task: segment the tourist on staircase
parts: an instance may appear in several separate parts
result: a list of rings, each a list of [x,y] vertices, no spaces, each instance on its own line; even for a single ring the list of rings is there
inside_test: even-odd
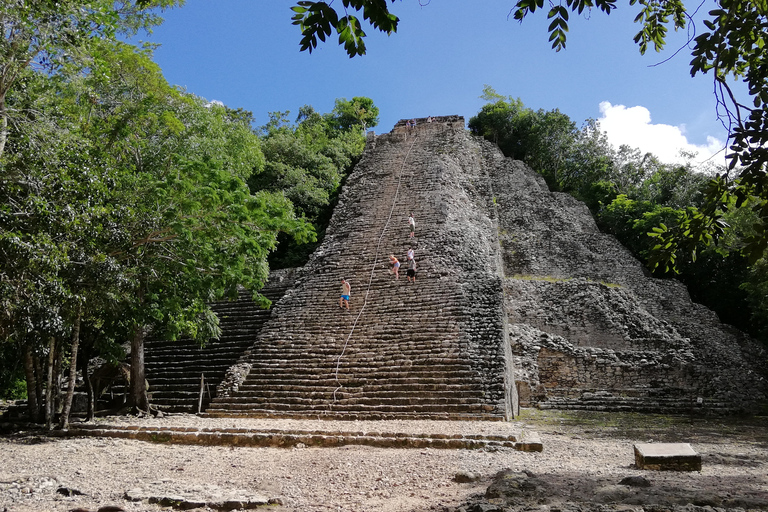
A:
[[[415,259],[410,259],[408,262],[407,278],[408,282],[412,282],[415,283],[416,277],[416,264]]]
[[[341,288],[341,296],[339,302],[339,306],[343,309],[345,304],[348,311],[349,309],[349,301],[351,294],[351,287],[349,283],[343,278],[341,280],[342,285]]]
[[[415,220],[413,214],[414,213],[411,213],[408,219],[408,223],[410,227],[410,237],[414,237],[415,233]]]
[[[390,255],[389,260],[390,258],[390,263],[392,267],[392,270],[390,270],[390,273],[394,272],[396,279],[399,279],[399,273],[400,263],[398,259],[393,255]]]

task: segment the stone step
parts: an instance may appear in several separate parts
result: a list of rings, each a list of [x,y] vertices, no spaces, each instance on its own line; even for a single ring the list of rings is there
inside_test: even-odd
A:
[[[490,412],[485,405],[474,403],[467,404],[420,401],[416,400],[386,403],[378,401],[365,403],[333,401],[329,400],[298,402],[277,402],[263,401],[257,404],[253,403],[221,402],[215,400],[206,408],[206,413],[213,412],[219,410],[247,412],[253,410],[258,410],[320,412],[331,410],[338,412],[345,412],[350,414],[372,412],[384,414],[389,413],[397,413],[405,415],[422,413],[427,414],[469,413],[478,414],[485,412]]]
[[[396,371],[384,372],[376,372],[366,368],[362,368],[355,371],[344,371],[334,372],[315,370],[310,374],[307,370],[304,374],[287,371],[279,373],[269,374],[252,369],[245,381],[244,385],[254,386],[276,384],[283,382],[296,385],[312,385],[325,381],[338,381],[352,385],[364,385],[365,383],[379,381],[385,382],[389,381],[393,384],[413,382],[419,382],[428,384],[452,382],[456,383],[467,382],[474,382],[477,376],[467,372],[449,374],[444,372],[434,372],[428,371],[416,372],[412,371],[400,373]]]
[[[455,400],[460,403],[482,397],[482,393],[475,391],[448,389],[438,390],[407,386],[382,389],[374,385],[362,387],[351,387],[339,385],[334,385],[330,383],[325,385],[318,385],[310,387],[297,386],[278,389],[268,388],[245,390],[240,389],[236,395],[227,399],[238,402],[244,402],[251,399],[300,398],[316,398],[327,397],[329,393],[337,399],[364,396],[373,400],[386,399],[397,399],[405,397],[415,397],[420,399],[449,400]]]
[[[185,444],[215,446],[242,446],[288,448],[300,445],[312,447],[336,447],[348,445],[359,445],[390,448],[447,449],[488,449],[509,448],[522,451],[542,451],[543,446],[538,435],[532,432],[507,435],[406,433],[402,432],[363,432],[352,430],[297,430],[226,428],[144,427],[101,424],[72,423],[67,431],[54,430],[46,434],[52,437],[93,437],[129,439],[168,444]],[[466,418],[470,420],[477,419],[472,415],[443,415],[436,415],[435,419]],[[400,416],[392,416],[396,419],[404,419]],[[246,417],[234,415],[225,417]],[[207,413],[206,417],[215,417]]]
[[[228,354],[202,354],[194,355],[184,354],[165,360],[155,357],[150,360],[145,360],[145,367],[150,371],[161,371],[178,367],[188,367],[191,365],[199,365],[217,367],[221,365],[231,366],[233,361],[238,359],[239,353],[233,352]]]
[[[225,403],[230,404],[257,404],[270,402],[312,406],[317,403],[325,401],[331,401],[338,404],[365,404],[374,406],[392,404],[400,405],[409,404],[418,404],[443,405],[449,407],[468,405],[482,405],[482,395],[478,393],[474,396],[458,393],[452,393],[422,392],[410,390],[403,390],[399,393],[389,391],[378,393],[374,390],[367,389],[362,392],[352,392],[342,387],[338,388],[318,386],[310,389],[297,389],[293,391],[255,394],[248,395],[238,394],[237,396],[221,397],[214,399],[217,404]],[[198,396],[194,392],[189,396]]]
[[[336,385],[342,384],[345,390],[350,391],[356,391],[365,387],[369,389],[373,392],[400,392],[403,388],[426,392],[447,391],[453,393],[468,393],[477,391],[475,386],[465,380],[455,383],[448,383],[443,381],[427,383],[424,379],[410,378],[405,382],[398,383],[387,380],[383,382],[356,382],[350,385],[349,380],[333,381]],[[238,394],[246,394],[251,392],[258,393],[269,393],[293,390],[300,386],[294,383],[288,384],[280,384],[270,383],[268,387],[249,383],[242,383],[238,390]]]
[[[581,399],[552,398],[544,402],[537,403],[537,407],[541,409],[574,410],[620,412],[671,413],[682,413],[688,411],[694,414],[706,406],[706,410],[717,410],[723,413],[730,411],[736,412],[740,410],[738,406],[728,402],[707,400],[705,404],[696,402],[690,399],[676,398],[664,399],[638,396],[634,397],[612,398],[608,397],[585,400]]]
[[[159,363],[154,363],[150,365],[146,365],[146,371],[148,378],[169,378],[187,375],[199,377],[200,373],[217,374],[223,375],[226,370],[233,365],[235,361],[223,362],[214,362],[209,363],[198,361],[191,361],[186,364],[176,362],[163,364]]]
[[[384,412],[373,409],[364,411],[331,410],[313,411],[292,411],[284,409],[277,410],[269,409],[251,409],[246,411],[215,410],[211,411],[206,410],[201,416],[205,418],[261,418],[306,419],[338,420],[345,421],[374,420],[427,420],[450,421],[505,421],[504,415],[489,412],[476,413],[450,412],[407,411]]]

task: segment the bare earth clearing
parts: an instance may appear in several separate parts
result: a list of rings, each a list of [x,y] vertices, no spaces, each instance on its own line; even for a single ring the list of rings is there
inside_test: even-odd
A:
[[[168,445],[112,438],[46,438],[33,431],[0,436],[0,510],[17,512],[68,511],[79,507],[92,510],[111,505],[130,511],[170,510],[157,504],[126,500],[126,493],[164,492],[168,496],[188,492],[209,496],[260,496],[275,503],[261,509],[278,511],[325,512],[507,511],[646,510],[743,509],[768,509],[768,422],[763,418],[740,420],[727,418],[693,419],[631,414],[564,413],[525,411],[522,420],[510,423],[396,422],[337,422],[278,420],[202,419],[194,416],[171,416],[155,419],[113,418],[99,420],[115,423],[262,428],[360,430],[449,433],[470,431],[480,433],[538,431],[545,449],[540,453],[524,453],[505,448],[492,451],[476,450],[399,449],[352,446],[337,448],[247,448]],[[633,444],[639,442],[688,442],[702,455],[703,471],[688,473],[640,471],[634,468]],[[627,476],[642,476],[650,482],[650,488],[618,485]],[[483,496],[499,471],[511,469],[509,477],[498,480],[487,500]]]

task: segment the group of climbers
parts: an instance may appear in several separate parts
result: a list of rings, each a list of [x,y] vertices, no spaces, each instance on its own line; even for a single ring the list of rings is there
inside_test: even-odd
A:
[[[407,278],[408,282],[416,283],[416,270],[417,266],[415,260],[415,253],[413,248],[409,247],[406,255],[407,263]],[[351,284],[343,278],[341,280],[341,293],[339,303],[340,308],[349,310],[349,302],[351,295]],[[395,279],[399,279],[399,271],[401,264],[397,257],[392,254],[389,258],[391,268],[390,273],[394,273]],[[410,228],[409,238],[415,237],[415,219],[413,213],[410,213],[408,220],[409,230]]]
[[[409,247],[406,258],[408,267],[407,270],[407,276],[408,282],[412,282],[415,283],[416,275],[415,276],[416,267],[416,263],[414,257],[414,250]],[[395,279],[399,279],[399,271],[401,264],[397,257],[391,255],[389,256],[390,264],[391,268],[390,273],[394,273]]]

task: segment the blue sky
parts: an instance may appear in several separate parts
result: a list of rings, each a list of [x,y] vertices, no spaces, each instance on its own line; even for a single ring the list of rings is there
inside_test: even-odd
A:
[[[685,48],[675,57],[672,53],[685,44],[688,33],[670,33],[668,50],[659,54],[652,50],[642,57],[632,39],[639,27],[632,22],[636,9],[623,3],[609,17],[598,11],[586,16],[571,16],[567,49],[557,53],[549,47],[546,12],[537,13],[520,24],[509,17],[513,0],[420,0],[397,0],[389,7],[401,20],[397,34],[386,36],[367,28],[368,55],[349,59],[333,37],[311,54],[299,51],[300,32],[291,22],[293,0],[187,0],[185,6],[164,13],[165,21],[151,36],[140,39],[161,44],[154,54],[168,81],[207,99],[252,111],[259,125],[266,123],[269,112],[290,110],[292,120],[302,105],[309,104],[322,113],[332,110],[335,98],[370,97],[380,109],[380,124],[373,129],[378,133],[388,132],[400,118],[461,114],[468,120],[485,103],[479,97],[485,84],[491,85],[500,95],[519,97],[528,108],[560,109],[579,125],[587,118],[598,118],[614,144],[626,143],[663,156],[676,154],[675,146],[702,147],[701,157],[710,156],[703,147],[723,145],[726,133],[716,118],[711,76],[689,77],[690,50]]]

